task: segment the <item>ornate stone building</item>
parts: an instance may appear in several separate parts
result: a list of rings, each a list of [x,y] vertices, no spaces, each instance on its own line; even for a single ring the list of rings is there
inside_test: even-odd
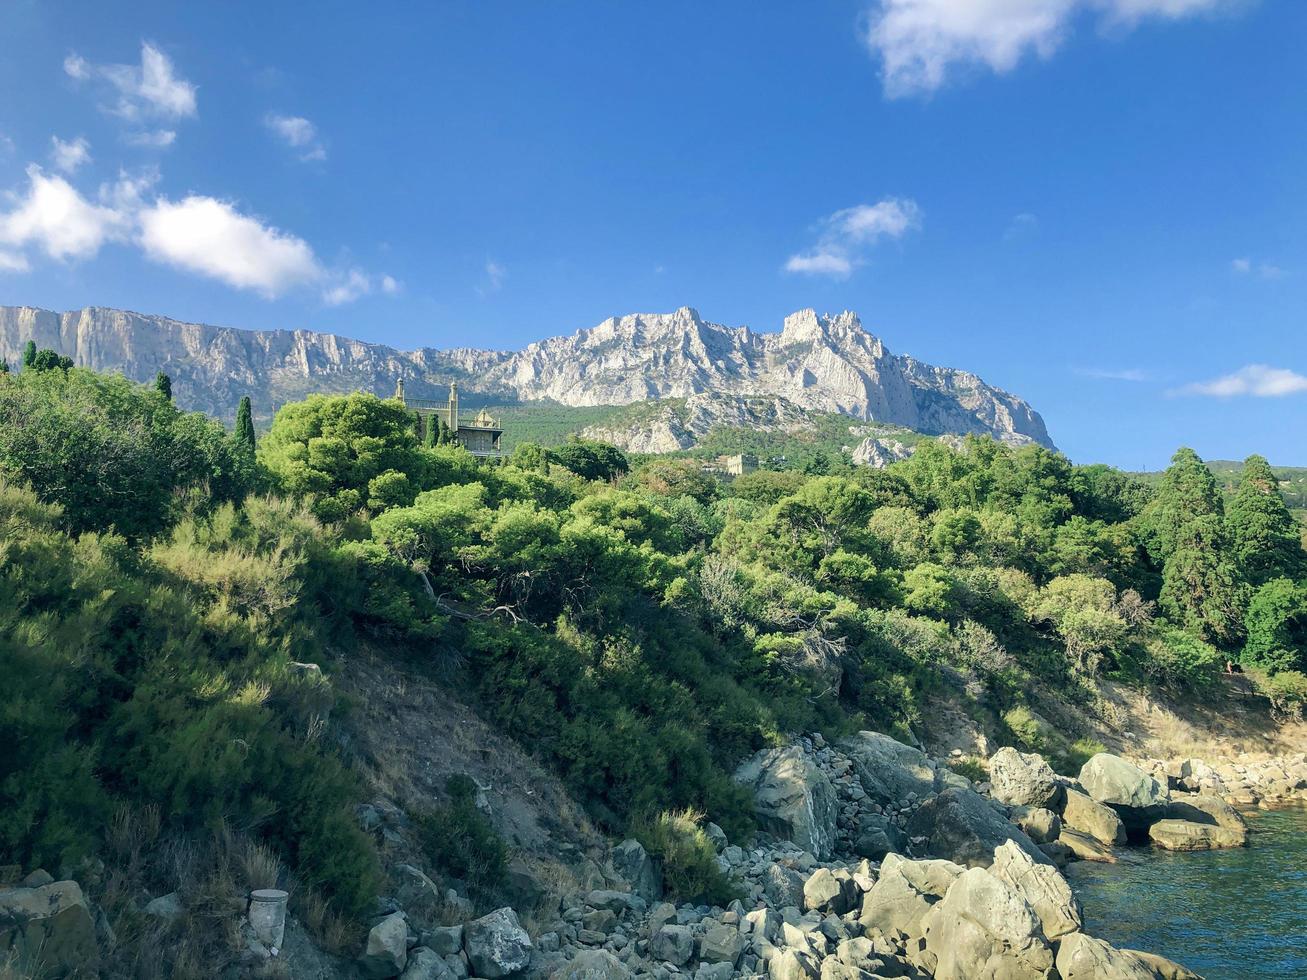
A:
[[[447,428],[453,440],[478,457],[497,457],[501,455],[500,442],[503,431],[498,420],[489,415],[484,408],[471,418],[460,418],[457,385],[451,382],[448,402],[443,404],[437,400],[410,398],[405,395],[404,382],[401,377],[397,383],[395,397],[417,416],[421,430],[418,435],[425,438],[427,427],[441,423]]]

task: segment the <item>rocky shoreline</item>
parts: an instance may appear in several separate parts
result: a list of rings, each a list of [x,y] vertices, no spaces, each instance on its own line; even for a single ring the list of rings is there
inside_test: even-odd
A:
[[[579,980],[764,977],[774,980],[870,980],[899,977],[1095,980],[1193,977],[1184,967],[1149,953],[1118,949],[1083,932],[1080,906],[1059,868],[1074,860],[1115,861],[1113,850],[1133,841],[1177,851],[1242,846],[1248,833],[1238,808],[1307,800],[1307,755],[1217,761],[1126,759],[1102,752],[1086,762],[1075,779],[1057,775],[1040,756],[1003,747],[986,761],[988,780],[974,782],[918,749],[877,733],[860,732],[831,745],[817,733],[757,754],[740,766],[735,778],[752,791],[759,832],[749,841],[730,841],[718,826],[706,825],[720,865],[740,896],[725,907],[665,902],[660,865],[633,839],[614,846],[603,862],[587,861],[590,883],[547,910],[505,907],[477,917],[455,890],[441,891],[420,869],[404,863],[391,876],[394,894],[382,899],[360,956],[346,961],[313,949],[292,917],[282,948],[271,948],[243,922],[244,953],[214,973],[229,977],[398,978],[413,980],[516,977]],[[95,976],[100,947],[114,940],[76,882],[10,868],[0,886],[0,951],[39,948],[53,976]],[[370,806],[361,810],[361,823],[377,834],[401,835],[404,815]],[[145,906],[146,914],[168,914],[164,895]],[[461,909],[466,922],[447,924]]]

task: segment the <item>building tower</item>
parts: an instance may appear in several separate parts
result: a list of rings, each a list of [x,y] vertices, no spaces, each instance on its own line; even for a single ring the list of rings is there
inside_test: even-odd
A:
[[[458,420],[458,395],[456,382],[451,382],[448,407],[448,423],[451,433],[457,433],[459,427]]]

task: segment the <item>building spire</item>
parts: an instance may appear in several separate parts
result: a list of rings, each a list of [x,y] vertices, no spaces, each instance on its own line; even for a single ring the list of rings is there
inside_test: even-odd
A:
[[[401,373],[398,378],[394,397],[400,401],[405,403],[405,391],[403,374]]]

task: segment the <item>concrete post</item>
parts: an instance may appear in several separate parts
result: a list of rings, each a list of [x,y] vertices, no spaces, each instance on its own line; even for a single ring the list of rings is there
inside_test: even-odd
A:
[[[275,956],[280,949],[283,942],[288,893],[278,889],[259,889],[251,892],[249,909],[247,915],[248,919],[257,939],[272,951]]]

